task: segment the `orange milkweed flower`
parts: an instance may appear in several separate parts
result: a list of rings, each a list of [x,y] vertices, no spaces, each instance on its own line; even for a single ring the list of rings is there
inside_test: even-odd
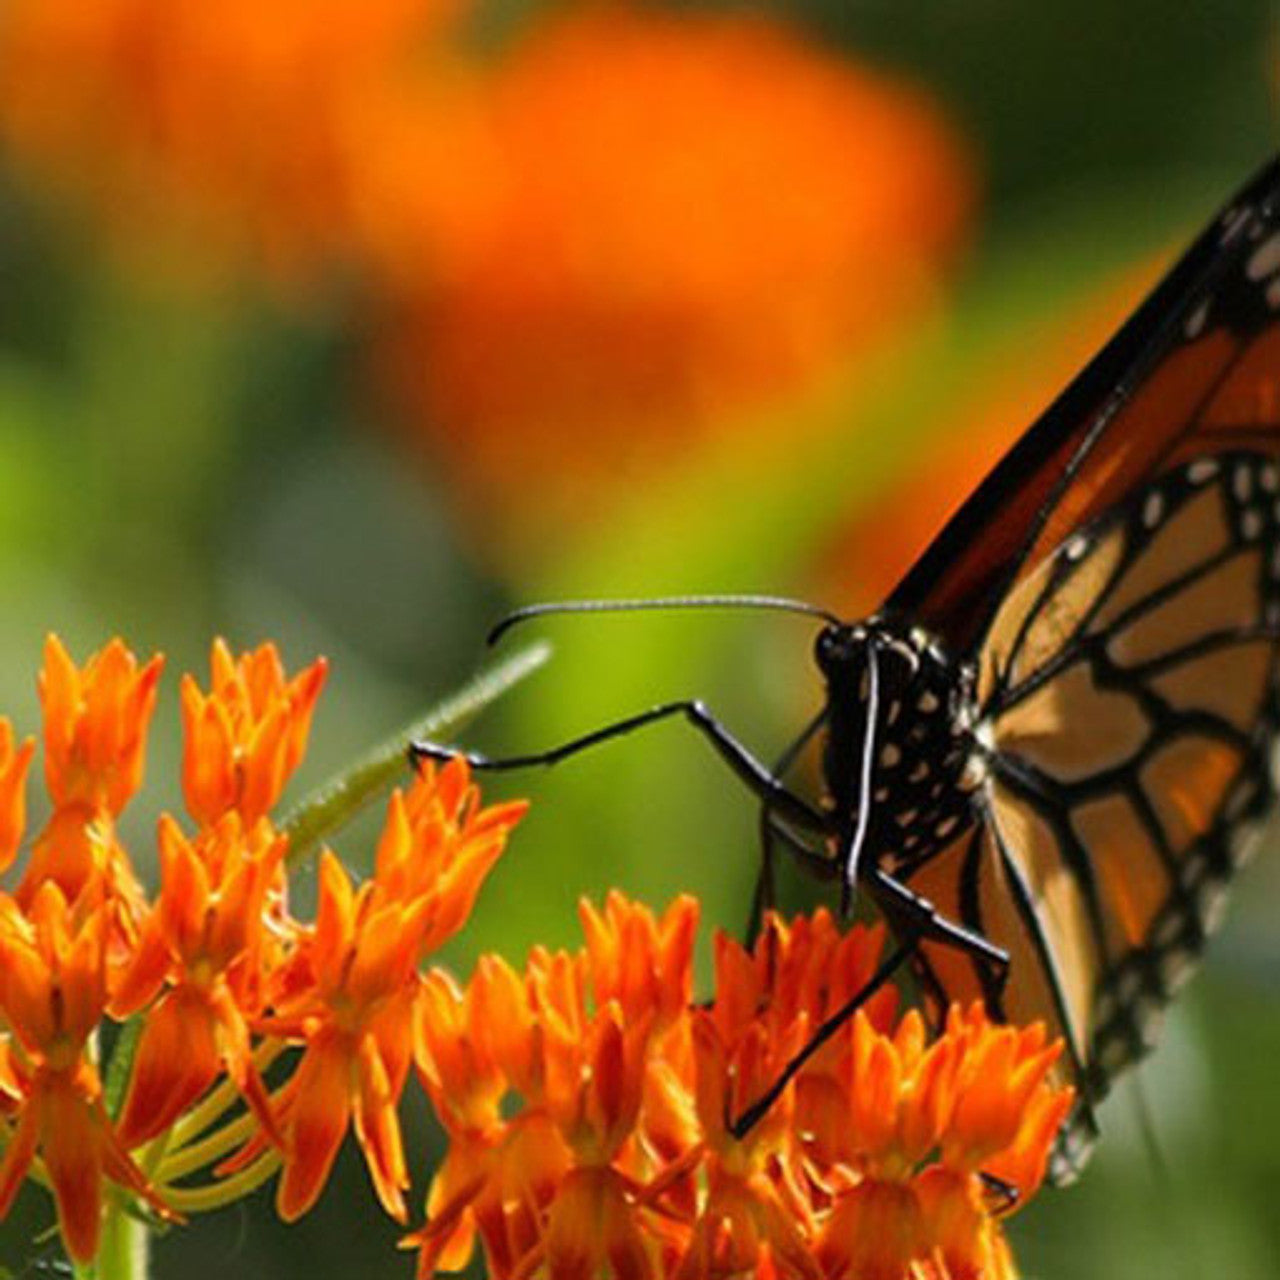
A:
[[[428,976],[418,1027],[418,1070],[452,1143],[428,1195],[428,1222],[405,1242],[419,1248],[419,1277],[466,1264],[477,1235],[493,1277],[568,1279],[600,1275],[705,1280],[751,1275],[792,1280],[1010,1280],[1016,1273],[998,1218],[1033,1195],[1072,1094],[1047,1083],[1061,1046],[1046,1046],[1043,1030],[992,1026],[980,1009],[951,1011],[937,1038],[930,1038],[917,1011],[896,1019],[896,994],[888,989],[866,996],[854,1017],[828,1025],[829,1036],[755,1128],[737,1139],[728,1123],[765,1092],[812,1033],[860,993],[879,968],[883,931],[855,927],[842,935],[827,911],[786,924],[771,916],[754,948],[717,938],[715,996],[705,1007],[688,1003],[694,901],[683,899],[663,920],[613,894],[603,912],[582,908],[589,946],[575,954],[533,951],[522,977],[498,958],[485,957],[465,991],[441,974]],[[508,1090],[525,1102],[514,1113]],[[686,1002],[674,1009],[671,988]]]
[[[98,1073],[86,1053],[86,1044],[101,1020],[107,1001],[107,947],[111,925],[107,899],[83,896],[71,907],[57,883],[49,880],[34,895],[24,916],[8,908],[0,935],[0,1008],[11,1031],[4,1084],[17,1108],[17,1119],[0,1163],[0,1220],[5,1216],[37,1153],[43,1158],[56,1201],[61,1233],[71,1257],[83,1263],[96,1255],[101,1224],[104,1176],[144,1199],[159,1213],[170,1215],[116,1135],[105,1108]]]
[[[371,137],[370,186],[389,171],[368,226],[387,315],[380,366],[402,390],[416,429],[457,480],[519,525],[533,494],[540,519],[578,520],[625,484],[664,472],[674,459],[736,432],[743,414],[808,388],[935,298],[947,263],[965,233],[976,185],[967,151],[928,95],[892,77],[823,53],[781,22],[739,16],[676,14],[614,3],[583,7],[545,21],[514,43],[472,93],[459,131],[478,136],[454,163],[475,168],[475,184],[455,183],[465,218],[439,210],[440,187],[404,164],[405,129],[394,135],[395,153],[380,164],[379,137]],[[438,133],[439,118],[424,111],[419,133]]]
[[[428,1194],[429,1224],[406,1241],[418,1247],[420,1277],[469,1258],[476,1230],[483,1239],[491,1276],[524,1276],[543,1262],[557,1278],[591,1277],[605,1268],[622,1277],[656,1276],[661,1243],[648,1228],[651,1215],[634,1197],[634,1179],[619,1154],[634,1143],[648,1075],[648,1047],[676,1030],[687,1014],[697,904],[682,897],[661,917],[612,893],[602,913],[584,903],[579,912],[589,944],[579,955],[535,949],[522,979],[497,957],[484,957],[463,996],[437,974],[427,979],[431,1013],[423,1016],[416,1057],[420,1075],[452,1143]],[[462,1064],[486,1082],[483,1126],[463,1123],[452,1090],[463,1082]],[[508,1087],[523,1095],[529,1108],[508,1124],[500,1121],[500,1105]]]
[[[492,1187],[501,1168],[502,1152],[508,1129],[502,1114],[502,1102],[509,1089],[507,1070],[514,1066],[496,1042],[517,1042],[524,1057],[529,1057],[528,1035],[532,1018],[522,980],[499,956],[483,956],[464,992],[448,973],[435,968],[424,977],[416,1009],[414,1055],[419,1077],[450,1140],[447,1156],[432,1178],[427,1203],[429,1226],[414,1242],[419,1245],[419,1274],[464,1269],[473,1255],[476,1229],[476,1197],[485,1186]],[[530,1199],[543,1203],[550,1191],[535,1189]],[[526,1079],[528,1073],[515,1066],[513,1074]],[[564,1153],[552,1175],[559,1178]],[[532,1228],[523,1234],[536,1239]]]
[[[866,987],[876,970],[883,942],[884,928],[856,928],[842,935],[829,912],[822,910],[787,924],[770,915],[757,945],[749,950],[722,933],[715,940],[716,998],[710,1009],[694,1014],[695,1102],[702,1129],[707,1192],[677,1275],[684,1280],[710,1272],[732,1274],[757,1266],[766,1247],[778,1275],[813,1280],[819,1275],[811,1257],[806,1231],[811,1235],[815,1220],[795,1181],[803,1151],[795,1135],[812,1132],[807,1154],[818,1155],[827,1124],[842,1124],[847,1106],[841,1098],[832,1105],[829,1076],[841,1047],[839,1037],[809,1060],[790,1086],[749,1133],[739,1140],[728,1125],[764,1094],[823,1023]],[[868,999],[864,1015],[885,1027],[892,1021],[898,993],[884,985]]]
[[[276,647],[268,643],[235,659],[220,638],[211,646],[211,689],[206,695],[192,676],[184,676],[180,690],[185,739],[182,779],[187,810],[198,823],[212,824],[229,811],[237,812],[248,828],[271,810],[304,755],[314,708],[327,676],[327,663],[321,658],[288,681]]]
[[[277,880],[288,841],[263,822],[248,832],[234,810],[190,841],[167,814],[160,820],[161,891],[142,927],[138,947],[115,987],[109,1011],[121,1021],[149,1005],[118,1127],[121,1143],[131,1148],[163,1132],[211,1086],[224,1068],[269,1137],[279,1142],[272,1106],[250,1055],[250,1020],[260,1009],[268,894]]]
[[[1010,1173],[1011,1200],[1023,1201],[1039,1189],[1054,1136],[1071,1107],[1073,1090],[1052,1088],[1047,1078],[1062,1049],[1060,1042],[1047,1047],[1043,1025],[1022,1029],[991,1025],[978,1005],[967,1011],[952,1008],[941,1037],[930,1044],[919,1012],[910,1010],[891,1036],[875,1030],[864,1016],[855,1014],[847,1070],[851,1120],[842,1137],[842,1165],[856,1176],[835,1190],[833,1207],[815,1249],[826,1275],[873,1280],[945,1280],[1012,1275],[998,1225],[1001,1195],[989,1185]]]
[[[406,793],[393,793],[372,879],[357,889],[336,856],[326,851],[320,862],[319,905],[315,926],[300,930],[292,957],[276,975],[271,1014],[258,1022],[260,1030],[304,1044],[302,1060],[277,1099],[285,1163],[276,1200],[280,1216],[291,1221],[307,1210],[320,1193],[349,1124],[354,1123],[378,1197],[389,1215],[404,1220],[403,1190],[408,1184],[396,1108],[411,1060],[419,960],[463,925],[480,884],[502,851],[507,834],[525,810],[518,802],[483,811],[463,760],[455,760],[438,773],[429,767]]]
[[[38,686],[44,714],[45,781],[54,810],[33,847],[31,858],[15,896],[26,907],[47,880],[55,882],[71,902],[89,885],[102,878],[120,906],[117,919],[127,928],[141,909],[142,893],[128,859],[115,834],[115,820],[141,785],[148,731],[164,659],[157,655],[142,666],[120,640],[113,640],[78,669],[56,635],[46,639]]]

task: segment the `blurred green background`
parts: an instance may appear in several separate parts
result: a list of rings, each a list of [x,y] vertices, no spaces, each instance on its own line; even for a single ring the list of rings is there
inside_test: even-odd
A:
[[[809,311],[794,367],[757,379],[705,315],[662,330],[662,283],[613,272],[618,297],[568,300],[586,374],[538,380],[561,350],[521,325],[559,321],[554,283],[513,298],[506,284],[576,246],[544,201],[527,240],[508,236],[479,267],[474,233],[490,207],[463,186],[501,183],[507,151],[477,162],[464,139],[490,93],[533,131],[572,59],[501,78],[547,20],[572,23],[582,7],[509,0],[469,8],[420,5],[275,7],[240,94],[236,40],[253,43],[253,5],[166,23],[143,0],[78,0],[103,21],[31,16],[46,0],[10,0],[0,17],[0,702],[24,733],[39,724],[33,681],[44,633],[56,630],[80,659],[118,632],[138,652],[170,656],[146,791],[131,809],[133,846],[144,863],[157,808],[176,805],[177,672],[206,673],[210,638],[280,643],[292,668],[327,653],[333,669],[294,798],[466,679],[484,658],[483,633],[506,608],[538,599],[722,590],[795,591],[842,609],[868,608],[995,450],[1025,426],[1149,276],[1277,145],[1277,8],[1266,0],[1233,3],[821,0],[749,11],[806,42],[816,79],[870,68],[922,96],[949,158],[923,160],[905,137],[840,173],[839,138],[790,137],[785,109],[767,146],[807,153],[821,199],[850,201],[854,246],[831,250],[832,272],[883,324]],[[1140,1079],[1164,1161],[1151,1160],[1128,1083],[1103,1113],[1103,1144],[1079,1187],[1042,1196],[1012,1227],[1025,1275],[1273,1279],[1280,1271],[1279,1001],[1280,858],[1272,847],[1248,871],[1229,923]],[[576,941],[575,899],[618,885],[657,904],[693,890],[710,922],[741,925],[754,869],[754,806],[695,736],[671,724],[546,772],[492,781],[487,795],[530,795],[536,804],[449,958],[463,973],[478,950]],[[555,645],[551,664],[466,731],[467,742],[497,753],[540,747],[656,701],[698,694],[765,757],[780,749],[817,704],[805,622],[744,613],[563,620],[539,628]],[[156,1249],[159,1277],[410,1275],[350,1149],[316,1211],[289,1229],[275,1221],[268,1195],[170,1234]],[[334,49],[301,38],[288,83],[316,115],[296,118],[269,93],[271,59],[309,24],[363,32],[382,7],[415,39],[414,84],[382,101],[362,82],[341,142],[367,160],[364,129],[385,128],[371,197],[322,190],[299,138],[323,117]],[[728,243],[753,272],[780,261],[765,298],[785,307],[807,259],[753,233],[749,183],[739,209],[708,209],[690,152],[689,243]],[[901,279],[878,269],[897,252],[897,214],[856,221],[856,201],[931,164],[951,169],[921,195],[945,226],[914,231]],[[578,177],[604,153],[625,197],[632,166],[665,164],[672,201],[638,224],[654,236],[680,237],[680,164],[611,139],[602,109],[596,151],[574,157]],[[676,77],[616,72],[606,25],[568,108],[577,121],[617,73],[635,113],[658,112]],[[689,93],[691,136],[704,142],[718,128],[749,154],[772,91],[756,82],[740,118],[730,96]],[[28,1191],[0,1232],[0,1261],[37,1270],[48,1202]],[[668,33],[743,20],[745,8],[633,8]],[[408,1144],[420,1176],[438,1156],[439,1137],[411,1088]],[[457,132],[386,125],[400,99],[465,120]],[[215,109],[186,146],[179,100],[187,89],[225,107],[226,139]],[[371,79],[391,37],[382,31],[338,58]],[[561,136],[547,128],[525,174],[559,174]],[[360,171],[346,150],[315,165],[326,180]],[[369,854],[367,823],[338,841],[353,864]],[[726,312],[761,303],[762,290],[724,288]],[[603,238],[614,206],[601,197],[582,222]],[[204,49],[223,79],[199,85]]]

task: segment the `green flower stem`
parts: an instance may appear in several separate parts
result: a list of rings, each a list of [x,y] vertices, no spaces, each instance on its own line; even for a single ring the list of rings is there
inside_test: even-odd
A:
[[[394,735],[356,763],[307,796],[286,817],[281,827],[290,840],[288,863],[295,866],[330,834],[342,827],[382,793],[390,789],[408,771],[406,745],[414,739],[437,739],[455,732],[513,686],[541,666],[550,657],[550,645],[540,643],[519,651],[486,668],[453,696]]]
[[[94,1263],[76,1266],[73,1273],[77,1280],[147,1280],[150,1231],[146,1223],[128,1214],[121,1203],[113,1200],[108,1202],[97,1258]]]

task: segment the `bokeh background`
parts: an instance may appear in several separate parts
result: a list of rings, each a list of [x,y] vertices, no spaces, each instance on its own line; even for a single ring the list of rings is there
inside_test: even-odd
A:
[[[771,6],[510,0],[9,0],[0,9],[0,701],[25,732],[38,724],[33,678],[44,633],[57,630],[80,658],[115,633],[171,660],[135,840],[176,793],[176,671],[206,671],[209,638],[279,641],[294,666],[323,651],[334,667],[296,796],[465,680],[483,659],[483,632],[507,607],[537,599],[734,590],[790,591],[849,613],[871,609],[956,503],[1106,335],[1180,246],[1280,140],[1274,2],[809,0]],[[1229,924],[1140,1080],[1162,1160],[1151,1157],[1130,1087],[1104,1113],[1103,1145],[1080,1187],[1040,1198],[1014,1228],[1027,1276],[1273,1279],[1280,1271],[1280,927],[1280,846],[1251,867]],[[489,794],[530,794],[536,804],[450,960],[464,971],[477,950],[575,941],[575,899],[616,884],[658,903],[691,889],[713,922],[741,926],[754,870],[754,806],[693,734],[670,724],[546,772],[492,782]],[[560,620],[537,629],[555,643],[552,662],[466,731],[470,743],[498,752],[538,747],[664,698],[701,695],[763,756],[777,751],[817,706],[806,621],[743,613]],[[318,1209],[291,1229],[275,1222],[268,1196],[171,1234],[156,1249],[159,1277],[409,1276],[355,1159],[345,1159]],[[0,1265],[37,1275],[47,1203],[28,1192],[0,1233]],[[424,1179],[439,1139],[411,1101],[409,1141]],[[369,847],[359,826],[339,846],[357,866]]]

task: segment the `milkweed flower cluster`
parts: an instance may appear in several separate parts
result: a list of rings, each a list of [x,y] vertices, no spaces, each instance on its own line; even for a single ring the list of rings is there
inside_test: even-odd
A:
[[[951,1010],[941,1035],[932,1041],[917,1010],[899,1016],[893,988],[876,990],[807,1063],[758,1124],[738,1138],[731,1123],[770,1087],[820,1027],[867,987],[879,964],[883,929],[857,926],[843,936],[825,910],[788,924],[773,916],[752,950],[721,934],[715,941],[715,994],[708,1004],[691,1003],[691,957],[698,915],[695,901],[682,897],[660,917],[614,893],[602,910],[581,906],[586,945],[574,954],[536,950],[521,973],[495,957],[484,958],[464,988],[439,971],[428,975],[414,1058],[452,1146],[427,1195],[428,1224],[414,1235],[421,1278],[463,1266],[480,1240],[491,1278],[579,1280],[606,1274],[629,1280],[754,1276],[820,1280],[1001,1280],[1016,1273],[998,1220],[1036,1191],[1072,1093],[1049,1082],[1061,1045],[1046,1045],[1043,1028],[995,1027],[978,1008]]]
[[[272,645],[237,657],[215,642],[210,689],[182,681],[184,815],[157,820],[158,888],[143,886],[116,822],[139,788],[162,662],[139,663],[117,639],[80,667],[50,638],[39,682],[49,816],[12,891],[0,896],[0,1219],[28,1176],[52,1190],[66,1251],[79,1262],[95,1258],[105,1214],[123,1201],[170,1222],[228,1203],[276,1176],[276,1212],[293,1221],[317,1202],[344,1137],[355,1132],[380,1206],[407,1229],[420,1277],[463,1268],[480,1247],[493,1280],[751,1276],[843,1280],[1002,1280],[1015,1274],[999,1220],[1034,1193],[1071,1095],[1050,1079],[1059,1050],[1040,1030],[990,1026],[980,1009],[953,1009],[935,1038],[915,1010],[900,1017],[895,989],[877,984],[883,929],[858,926],[843,934],[825,910],[789,923],[771,915],[754,947],[715,938],[713,999],[696,1003],[692,973],[699,907],[684,896],[660,916],[618,894],[579,910],[586,942],[575,952],[535,949],[522,968],[486,954],[464,984],[428,958],[464,924],[524,805],[483,806],[462,760],[424,772],[390,799],[370,876],[358,885],[334,852],[321,852],[315,918],[298,919],[288,903],[289,838],[270,813],[302,755],[326,670],[322,660],[288,678]],[[450,1142],[428,1184],[423,1222],[410,1230],[411,1169],[396,1110],[412,1080],[421,1084]],[[26,786],[36,747],[0,720],[0,869],[12,868],[24,839]],[[835,1029],[745,1135],[732,1122],[766,1093],[824,1024]],[[103,1086],[106,1028],[121,1024],[106,1072],[117,1088]]]
[[[418,962],[460,927],[523,805],[483,809],[462,764],[425,773],[390,801],[372,877],[358,887],[333,853],[323,853],[316,920],[298,920],[289,909],[285,864],[289,841],[267,816],[302,756],[326,669],[322,660],[288,679],[272,645],[238,657],[215,642],[209,691],[188,676],[183,683],[185,820],[166,813],[158,821],[159,888],[147,892],[117,831],[117,819],[139,788],[162,660],[140,664],[118,639],[78,668],[57,639],[48,640],[40,679],[45,777],[51,812],[13,892],[0,894],[0,1218],[29,1174],[51,1187],[67,1252],[82,1262],[96,1255],[107,1178],[166,1218],[229,1201],[282,1168],[277,1201],[282,1216],[295,1217],[316,1200],[345,1132],[356,1125],[379,1196],[390,1211],[402,1215],[406,1172],[395,1108],[408,1073]],[[23,837],[26,782],[36,743],[16,740],[8,721],[0,721],[0,868],[12,865]],[[127,1085],[118,1114],[108,1112],[100,1067],[102,1029],[114,1021],[137,1028]],[[295,1061],[283,1084],[270,1089],[262,1074],[269,1061],[289,1051]],[[238,1096],[247,1110],[219,1125]],[[192,1189],[189,1177],[206,1169],[209,1185]]]

